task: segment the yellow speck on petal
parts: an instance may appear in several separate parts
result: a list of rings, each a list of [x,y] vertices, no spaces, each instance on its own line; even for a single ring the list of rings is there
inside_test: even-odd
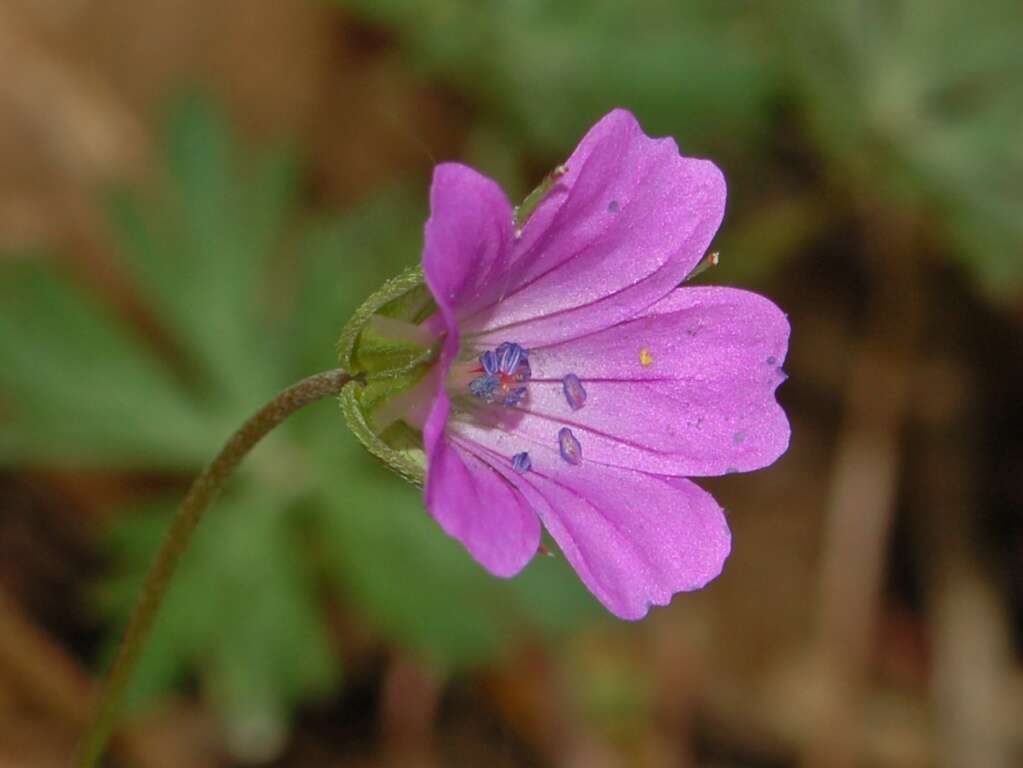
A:
[[[648,348],[645,347],[640,350],[639,357],[640,362],[643,367],[650,367],[653,363],[653,358]]]

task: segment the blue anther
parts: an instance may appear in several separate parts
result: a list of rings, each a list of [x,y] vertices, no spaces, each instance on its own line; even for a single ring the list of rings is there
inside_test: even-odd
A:
[[[468,388],[473,395],[489,403],[494,401],[496,393],[500,386],[500,380],[495,376],[486,375],[478,377],[469,382]]]
[[[531,461],[527,452],[516,453],[512,458],[512,466],[515,471],[521,474],[528,472],[531,468]]]
[[[498,371],[497,357],[492,350],[488,350],[479,355],[479,362],[486,375],[493,375]]]
[[[496,403],[509,407],[517,406],[525,397],[527,393],[526,386],[517,386],[529,381],[531,375],[531,370],[528,360],[528,353],[524,348],[514,342],[503,342],[494,350],[487,350],[480,354],[478,358],[483,374],[468,383],[469,392],[486,403]]]
[[[582,461],[582,450],[581,445],[575,437],[570,429],[566,427],[559,430],[558,435],[560,454],[567,463],[578,466]]]
[[[523,349],[523,354],[518,365],[518,371],[516,375],[516,379],[523,382],[528,381],[531,377],[531,369],[526,352]]]
[[[499,370],[503,373],[508,374],[512,374],[516,373],[521,360],[526,357],[525,350],[517,344],[510,342],[505,342],[497,347],[496,354]]]
[[[578,376],[573,373],[569,373],[563,379],[563,389],[565,397],[572,410],[578,410],[583,407],[587,394]]]
[[[527,393],[527,387],[516,387],[507,393],[501,401],[502,404],[508,407],[513,407],[518,405],[523,400]]]

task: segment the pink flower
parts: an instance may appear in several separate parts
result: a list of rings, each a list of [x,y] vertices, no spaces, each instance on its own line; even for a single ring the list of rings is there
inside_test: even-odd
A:
[[[495,182],[460,164],[443,164],[435,168],[422,262],[426,281],[439,310],[423,325],[444,340],[430,383],[432,399],[421,420],[427,464],[425,502],[430,514],[492,574],[508,578],[522,569],[539,549],[542,523],[591,592],[615,615],[629,620],[644,617],[650,605],[666,605],[674,593],[701,588],[720,573],[731,546],[724,513],[711,496],[686,478],[753,470],[770,464],[786,450],[790,433],[787,418],[775,399],[790,328],[784,315],[771,301],[740,289],[678,286],[704,256],[723,216],[726,192],[722,173],[709,161],[681,157],[673,139],[649,139],[630,113],[616,109],[589,130],[566,164],[567,168],[520,231],[515,231],[513,207]]]

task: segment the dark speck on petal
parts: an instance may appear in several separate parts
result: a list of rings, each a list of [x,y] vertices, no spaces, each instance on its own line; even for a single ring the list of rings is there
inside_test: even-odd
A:
[[[769,356],[766,361],[768,365],[775,365],[777,359],[773,356]]]
[[[616,200],[611,200],[608,205],[607,210],[613,214],[619,212],[620,208],[620,203]]]
[[[739,431],[734,434],[733,439],[736,444],[741,444],[745,441],[746,437],[746,433],[743,431]]]

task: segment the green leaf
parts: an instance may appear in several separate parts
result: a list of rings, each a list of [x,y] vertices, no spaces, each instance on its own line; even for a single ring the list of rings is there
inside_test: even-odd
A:
[[[336,681],[339,667],[330,647],[310,571],[301,558],[302,538],[286,497],[250,491],[235,492],[220,499],[185,554],[154,627],[153,635],[129,690],[130,707],[144,707],[198,663],[203,683],[234,733],[247,733],[255,723],[282,730],[291,707],[300,701],[329,691]],[[105,607],[125,619],[134,603],[141,581],[169,523],[170,503],[130,513],[113,532],[110,542],[111,553],[124,577],[109,584],[104,594]]]
[[[183,468],[196,466],[207,458],[214,436],[204,415],[140,339],[131,335],[116,317],[96,306],[81,290],[38,263],[5,264],[0,273],[0,360],[0,410],[3,414],[0,461],[8,465],[16,461],[62,465]]]
[[[139,279],[143,293],[152,300],[202,372],[213,394],[224,394],[226,402],[247,400],[277,383],[264,357],[266,304],[274,298],[262,294],[273,254],[283,245],[296,190],[297,165],[292,154],[281,150],[251,156],[238,149],[219,111],[198,95],[181,101],[167,131],[165,157],[167,172],[164,183],[145,199],[121,192],[112,194],[108,210],[122,246],[122,254]]]
[[[1023,36],[1023,6],[1008,0],[969,5],[953,0],[900,0],[890,3],[843,0],[828,3],[806,4],[792,1],[786,14],[771,10],[776,39],[781,43],[791,81],[797,88],[815,137],[840,179],[892,208],[894,214],[924,218],[951,239],[953,250],[993,295],[1023,287],[1023,220],[1017,214],[1023,204],[1023,157],[1018,148],[1023,131],[1023,58],[1019,54],[1019,41]]]

